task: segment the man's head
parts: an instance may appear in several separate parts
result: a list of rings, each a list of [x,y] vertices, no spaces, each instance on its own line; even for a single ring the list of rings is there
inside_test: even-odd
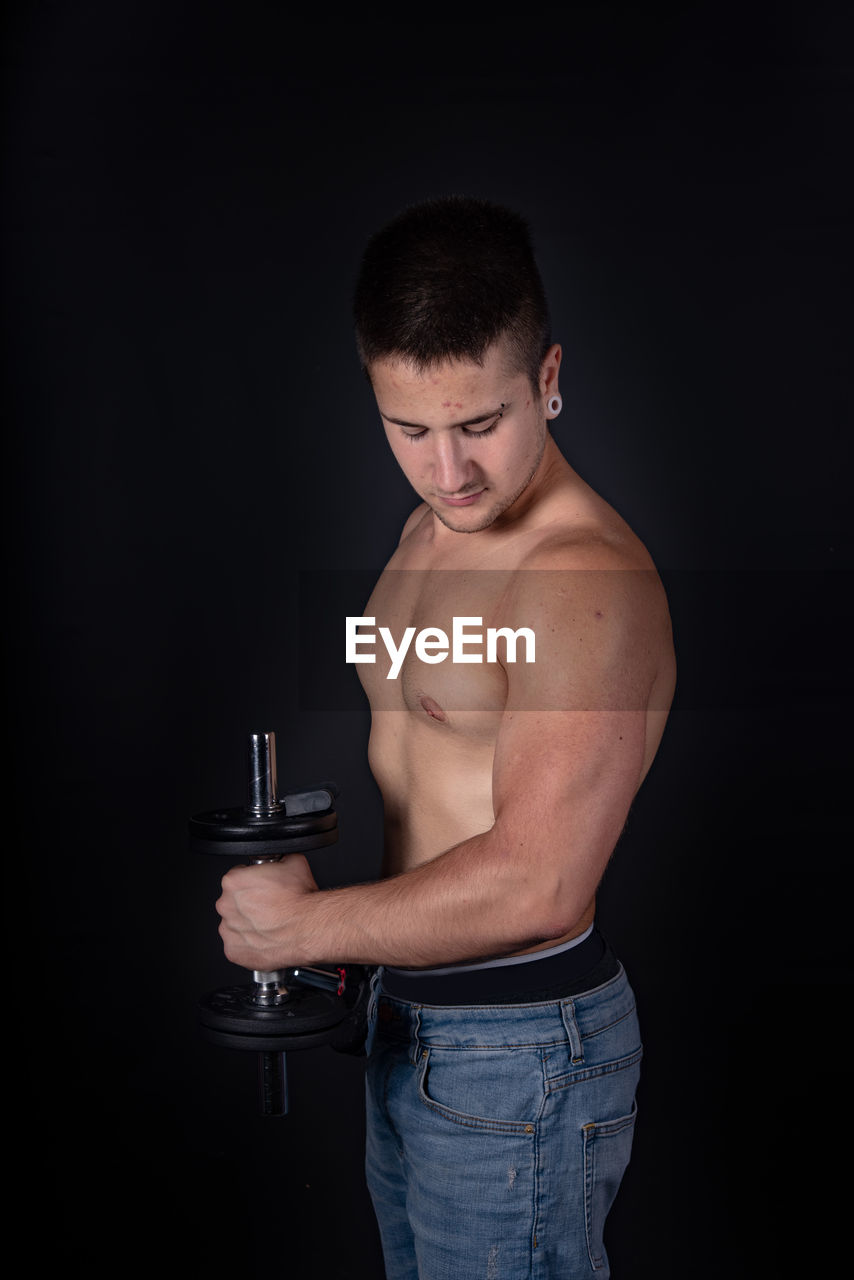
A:
[[[391,448],[406,477],[442,524],[455,532],[474,533],[488,528],[505,516],[512,520],[536,493],[532,486],[547,447],[551,397],[557,393],[561,348],[550,344],[548,311],[526,224],[516,213],[477,200],[454,197],[422,204],[403,213],[369,242],[356,290],[355,311],[358,348],[372,386]]]
[[[536,392],[525,372],[513,371],[506,338],[491,345],[479,364],[469,360],[447,360],[419,373],[410,360],[379,358],[372,365],[372,384],[387,438],[395,457],[419,497],[428,504],[439,521],[454,532],[475,533],[488,528],[504,517],[513,521],[535,498],[538,486],[534,484],[549,441],[547,419],[555,413],[546,406],[550,395],[557,393],[561,347],[551,346],[543,362]]]
[[[550,345],[550,323],[544,289],[534,258],[529,230],[523,218],[508,209],[471,198],[449,197],[429,201],[406,210],[372,238],[366,249],[356,289],[354,308],[358,351],[367,373],[377,360],[400,359],[421,373],[450,360],[481,364],[488,350],[501,340],[513,363],[510,372],[524,372],[535,390],[539,382],[541,365]]]

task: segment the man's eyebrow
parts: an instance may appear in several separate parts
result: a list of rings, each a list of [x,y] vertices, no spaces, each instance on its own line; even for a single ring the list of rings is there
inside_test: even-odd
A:
[[[477,425],[497,417],[501,417],[509,405],[502,403],[497,408],[467,420],[451,424],[451,429],[467,427]],[[429,430],[425,425],[390,417],[380,410],[381,416],[387,421],[392,424],[419,430]]]

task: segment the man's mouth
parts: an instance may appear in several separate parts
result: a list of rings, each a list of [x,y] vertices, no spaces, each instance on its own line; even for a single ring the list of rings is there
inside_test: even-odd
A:
[[[450,506],[459,507],[471,505],[479,499],[485,489],[482,489],[473,493],[457,497],[447,496],[439,494],[436,495],[440,501]]]

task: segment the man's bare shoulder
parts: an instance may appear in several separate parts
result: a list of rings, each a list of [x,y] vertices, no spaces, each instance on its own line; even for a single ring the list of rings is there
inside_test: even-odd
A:
[[[518,565],[519,570],[570,571],[640,571],[655,572],[655,567],[651,557],[639,540],[616,539],[595,528],[565,530],[552,530],[527,548]]]
[[[537,499],[531,504],[517,527],[519,536],[514,539],[508,558],[516,567],[528,569],[645,569],[654,570],[653,561],[643,544],[622,516],[570,466],[556,447],[552,447],[549,473]]]
[[[523,553],[518,568],[534,570],[640,570],[655,571],[653,560],[643,543],[614,509],[591,492],[589,500],[551,504],[547,519],[534,528],[526,539]]]
[[[666,597],[659,577],[651,558],[642,545],[622,545],[591,531],[586,535],[554,533],[529,550],[512,574],[505,600],[514,610],[535,608],[543,619],[550,619],[561,630],[568,617],[586,613],[593,618],[662,618],[667,615]]]
[[[576,627],[584,617],[600,637],[609,627],[603,624],[610,619],[616,634],[657,636],[656,649],[667,649],[670,642],[669,614],[665,593],[650,553],[630,527],[608,504],[589,491],[589,500],[552,506],[549,520],[539,525],[526,540],[523,554],[519,557],[505,601],[514,613],[527,612],[538,617],[546,630],[565,635],[570,624]]]

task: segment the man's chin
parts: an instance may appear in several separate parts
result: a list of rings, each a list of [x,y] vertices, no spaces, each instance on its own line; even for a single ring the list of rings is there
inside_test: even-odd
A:
[[[462,509],[459,515],[447,508],[440,509],[430,504],[433,512],[436,517],[445,527],[454,532],[463,533],[475,533],[483,530],[491,526],[501,512],[500,506],[493,506],[487,511],[476,511],[472,508]],[[467,511],[471,514],[462,514]]]

